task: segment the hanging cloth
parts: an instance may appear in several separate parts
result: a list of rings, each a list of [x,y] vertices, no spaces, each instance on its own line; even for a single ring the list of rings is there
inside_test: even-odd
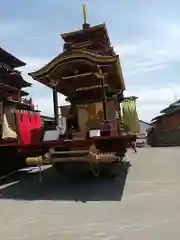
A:
[[[123,123],[124,127],[126,132],[135,133],[139,133],[140,129],[139,120],[136,107],[136,100],[132,98],[133,99],[124,99],[123,103],[122,101],[122,105]]]

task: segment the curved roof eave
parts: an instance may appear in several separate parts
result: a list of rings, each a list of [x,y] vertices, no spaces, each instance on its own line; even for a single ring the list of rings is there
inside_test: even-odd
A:
[[[20,67],[22,67],[26,65],[26,63],[22,61],[7,51],[0,47],[0,54],[2,59],[0,60],[2,61],[6,63],[6,64],[10,64],[11,66],[15,68]]]
[[[97,62],[101,63],[112,62],[117,62],[118,68],[120,67],[120,64],[118,60],[118,55],[114,56],[105,56],[99,55],[92,53],[84,51],[80,51],[76,52],[75,51],[70,54],[66,55],[62,54],[59,55],[50,62],[43,67],[37,71],[29,73],[30,76],[34,78],[38,78],[47,73],[56,66],[59,65],[64,62],[69,60],[78,59],[76,60],[84,59],[97,63]]]
[[[103,30],[105,34],[107,40],[109,44],[110,45],[111,45],[110,40],[108,33],[107,28],[105,23],[103,23],[101,24],[92,26],[86,29],[83,29],[79,30],[66,33],[61,34],[62,39],[65,41],[66,41],[66,38],[70,36],[76,35],[77,34],[81,34],[86,32],[89,33],[87,32],[92,32],[98,30]]]

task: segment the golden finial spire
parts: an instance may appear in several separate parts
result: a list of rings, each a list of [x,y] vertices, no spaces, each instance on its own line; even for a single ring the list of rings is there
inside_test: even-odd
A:
[[[84,25],[85,24],[87,24],[87,11],[86,4],[82,4],[83,10]]]

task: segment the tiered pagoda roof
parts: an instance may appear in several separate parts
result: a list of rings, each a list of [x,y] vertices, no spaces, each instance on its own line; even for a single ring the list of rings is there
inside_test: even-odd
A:
[[[110,39],[108,35],[107,29],[105,24],[102,24],[94,26],[91,27],[89,26],[80,30],[68,33],[65,33],[61,34],[62,39],[64,40],[65,44],[64,46],[68,46],[66,45],[71,44],[74,49],[85,49],[89,51],[94,52],[97,54],[104,55],[108,55],[112,56],[116,55],[112,46],[111,45]]]
[[[29,95],[28,94],[27,92],[20,90],[23,88],[29,87],[32,85],[31,84],[24,80],[22,76],[21,77],[21,72],[15,69],[16,68],[21,67],[27,65],[24,62],[13,56],[13,55],[6,51],[2,48],[0,48],[0,91],[1,97],[6,96],[11,96],[15,98],[25,96]]]
[[[14,56],[12,55],[8,52],[2,48],[0,46],[0,62],[3,63],[4,63],[12,67],[13,68],[21,67],[26,65],[26,63],[25,63]]]
[[[83,29],[73,32],[61,34],[61,36],[64,41],[64,45],[63,52],[56,57],[42,68],[35,72],[29,73],[34,79],[51,88],[55,86],[58,92],[66,96],[68,101],[77,100],[93,99],[94,101],[98,99],[102,96],[101,81],[101,77],[104,76],[104,84],[107,95],[111,95],[111,93],[124,90],[125,86],[120,63],[118,54],[116,55],[110,42],[105,23],[91,27],[86,21],[83,25]]]

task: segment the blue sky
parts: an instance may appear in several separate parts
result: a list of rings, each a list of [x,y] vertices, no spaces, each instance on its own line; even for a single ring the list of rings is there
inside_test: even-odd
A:
[[[31,78],[27,76],[27,73],[38,69],[62,51],[62,41],[59,33],[80,29],[83,21],[81,4],[86,2],[88,13],[88,22],[93,25],[106,22],[111,41],[120,57],[127,90],[125,95],[136,95],[139,97],[138,104],[138,109],[141,119],[145,120],[149,120],[154,116],[164,107],[180,96],[180,14],[179,16],[180,2],[177,0],[157,0],[112,0],[114,1],[90,0],[85,2],[78,0],[65,1],[63,0],[31,0],[27,1],[21,0],[6,0],[1,3],[0,18],[0,45],[7,50],[27,63],[26,67],[22,69],[23,75],[29,81],[33,82],[33,88],[28,90],[32,95],[34,101],[42,109],[44,114],[52,115],[52,94],[50,90],[35,82]],[[64,99],[60,95],[59,99],[60,103],[64,103]]]

